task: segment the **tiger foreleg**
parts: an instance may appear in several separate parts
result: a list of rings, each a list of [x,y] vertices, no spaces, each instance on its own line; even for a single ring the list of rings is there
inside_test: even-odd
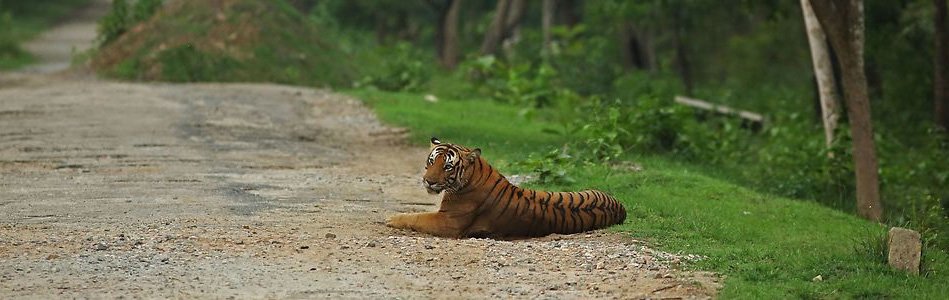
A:
[[[387,220],[386,225],[390,227],[402,229],[408,229],[443,237],[459,237],[462,232],[459,222],[446,214],[441,212],[427,212],[423,213],[406,213],[394,215]]]

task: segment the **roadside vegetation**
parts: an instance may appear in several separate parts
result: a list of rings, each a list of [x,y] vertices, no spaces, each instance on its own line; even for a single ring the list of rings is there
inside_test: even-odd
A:
[[[337,88],[366,101],[388,122],[409,128],[420,145],[431,136],[484,149],[485,155],[506,174],[534,174],[533,187],[556,190],[598,188],[611,192],[626,203],[631,219],[617,229],[664,249],[707,256],[687,267],[725,274],[725,297],[871,298],[898,297],[938,298],[949,293],[949,137],[933,114],[933,40],[936,33],[927,21],[939,10],[923,0],[866,3],[868,93],[877,159],[883,224],[858,218],[852,131],[845,115],[830,144],[825,142],[801,12],[797,2],[742,3],[734,7],[712,1],[637,3],[622,1],[556,1],[563,6],[552,16],[541,2],[510,1],[510,27],[494,28],[502,6],[491,2],[430,1],[174,1],[134,21],[113,21],[93,62],[100,73],[124,79],[174,81],[259,81]],[[924,243],[922,277],[907,276],[886,267],[885,233],[889,226],[905,226],[923,233]],[[763,124],[712,113],[673,102],[677,94],[765,114]],[[107,19],[127,20],[144,0],[115,9]]]
[[[0,0],[0,70],[14,69],[28,64],[33,61],[33,57],[22,49],[20,45],[56,23],[60,19],[82,6],[89,3],[89,0],[28,1],[8,0]]]

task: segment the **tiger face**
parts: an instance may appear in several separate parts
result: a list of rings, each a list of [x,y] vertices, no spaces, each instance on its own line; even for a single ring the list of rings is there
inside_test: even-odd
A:
[[[436,137],[432,137],[431,142],[431,151],[426,162],[425,173],[422,179],[423,186],[429,194],[437,194],[443,191],[452,192],[456,192],[466,185],[473,169],[468,167],[475,163],[480,155],[481,149],[469,149],[461,146],[440,142]]]

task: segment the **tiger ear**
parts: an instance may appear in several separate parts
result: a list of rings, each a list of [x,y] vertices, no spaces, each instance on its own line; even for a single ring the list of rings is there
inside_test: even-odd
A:
[[[431,146],[434,147],[441,144],[441,142],[437,137],[433,136],[432,138],[431,136]]]
[[[467,158],[468,163],[474,163],[480,155],[481,153],[481,149],[479,148],[475,148],[467,154],[466,158]]]

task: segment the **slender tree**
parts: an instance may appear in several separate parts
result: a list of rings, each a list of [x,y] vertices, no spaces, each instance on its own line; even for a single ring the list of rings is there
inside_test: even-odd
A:
[[[653,70],[652,60],[648,36],[636,27],[633,22],[628,20],[620,23],[618,33],[621,57],[624,68],[628,69]]]
[[[495,15],[486,31],[484,40],[483,41],[480,50],[481,55],[492,55],[496,53],[503,38],[505,33],[505,24],[510,6],[511,0],[498,0],[495,11]]]
[[[550,54],[552,50],[552,35],[551,31],[553,26],[554,17],[556,12],[556,0],[543,0],[542,7],[542,24],[543,46],[543,50],[545,54]]]
[[[809,0],[802,0],[800,1],[811,53],[814,73],[817,82],[818,90],[818,95],[821,111],[821,118],[823,123],[825,136],[825,142],[828,148],[831,146],[834,140],[834,133],[837,127],[839,116],[838,100],[833,68],[828,50],[826,37],[822,28],[814,13]]]
[[[436,51],[440,64],[447,69],[454,69],[458,63],[460,54],[458,28],[460,8],[462,4],[462,0],[453,0],[439,1],[431,0],[427,2],[438,15],[438,27],[436,28],[435,37]]]
[[[824,0],[811,2],[814,11],[832,46],[838,55],[845,98],[853,144],[853,156],[855,169],[858,215],[877,222],[881,220],[883,209],[879,194],[878,175],[878,168],[873,136],[870,108],[867,89],[867,80],[864,68],[864,13],[862,0]]]
[[[675,50],[676,66],[687,95],[692,95],[694,84],[692,73],[692,67],[688,52],[686,41],[686,23],[689,21],[683,16],[684,4],[678,3],[671,6],[673,29],[673,43]]]
[[[451,0],[449,6],[447,13],[441,26],[444,38],[443,41],[442,51],[440,57],[440,61],[443,66],[448,69],[454,69],[458,64],[460,52],[459,48],[458,25],[459,13],[462,0]]]
[[[933,0],[935,10],[933,22],[934,26],[934,50],[933,67],[934,71],[933,84],[933,90],[934,94],[933,103],[934,120],[936,125],[949,130],[949,96],[949,65],[949,48],[949,36],[946,25],[947,7],[946,0]]]
[[[505,20],[504,25],[504,35],[502,38],[502,40],[511,36],[520,24],[526,10],[527,2],[526,0],[511,0]]]

